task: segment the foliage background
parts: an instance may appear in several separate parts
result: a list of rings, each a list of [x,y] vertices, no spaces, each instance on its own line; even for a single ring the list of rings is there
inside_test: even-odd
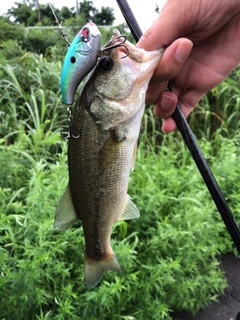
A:
[[[151,107],[147,107],[143,120],[135,167],[130,179],[129,193],[141,212],[141,216],[137,221],[117,222],[112,233],[112,245],[124,272],[120,275],[109,272],[105,274],[100,285],[92,290],[87,290],[84,283],[83,272],[84,238],[80,222],[64,232],[58,232],[53,229],[53,219],[56,206],[67,184],[66,141],[60,140],[60,129],[67,129],[66,109],[61,100],[59,84],[62,63],[66,48],[60,34],[50,29],[45,32],[12,24],[4,17],[0,21],[0,28],[5,32],[0,34],[0,245],[0,319],[10,320],[15,319],[65,319],[123,319],[127,320],[142,319],[171,319],[171,311],[188,311],[194,315],[199,309],[208,305],[226,288],[226,280],[220,266],[220,256],[228,252],[237,252],[179,133],[165,135],[161,134],[161,121],[154,118]],[[240,222],[239,193],[240,185],[239,152],[239,76],[240,70],[238,67],[224,82],[205,96],[189,118],[190,124],[230,206],[238,222]],[[110,38],[111,29],[101,29],[104,42]],[[126,35],[127,29],[123,25],[118,27]],[[69,38],[74,37],[74,30],[69,29]]]

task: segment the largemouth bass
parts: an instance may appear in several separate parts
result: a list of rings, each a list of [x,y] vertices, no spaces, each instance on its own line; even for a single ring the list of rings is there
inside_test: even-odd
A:
[[[161,57],[163,50],[148,52],[138,48],[123,38],[118,31],[114,30],[113,38],[102,48],[98,63],[88,77],[78,99],[75,109],[72,126],[72,135],[79,138],[70,138],[68,150],[69,178],[69,185],[58,206],[56,212],[54,225],[56,229],[62,230],[67,228],[80,219],[82,222],[86,246],[85,255],[85,280],[88,288],[93,287],[99,283],[105,270],[122,271],[110,244],[110,238],[113,225],[117,220],[135,218],[139,217],[139,211],[127,193],[130,170],[134,165],[141,120],[144,111],[146,90],[150,79]]]

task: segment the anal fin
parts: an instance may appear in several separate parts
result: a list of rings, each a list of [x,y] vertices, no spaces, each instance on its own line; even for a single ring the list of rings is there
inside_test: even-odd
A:
[[[126,201],[122,212],[118,220],[126,220],[138,218],[140,215],[139,211],[134,203],[131,199],[129,195],[127,193]]]
[[[56,210],[54,221],[54,228],[58,230],[64,230],[71,226],[76,222],[79,220],[79,219],[75,211],[72,201],[69,185],[68,186],[60,201]]]

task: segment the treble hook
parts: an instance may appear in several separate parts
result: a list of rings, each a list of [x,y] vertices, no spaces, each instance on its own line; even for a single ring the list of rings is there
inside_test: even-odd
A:
[[[67,135],[64,135],[61,129],[60,134],[62,139],[68,139],[72,138],[76,139],[80,137],[80,135],[76,136],[72,134],[72,120],[73,116],[72,115],[71,107],[69,104],[67,107],[68,114],[69,130]]]
[[[127,39],[126,36],[121,35],[115,38],[117,39],[115,41],[121,38],[123,38],[123,41],[119,43],[113,45],[103,49],[104,50],[100,50],[100,53],[108,50],[122,46],[126,49],[127,53],[125,56],[121,57],[121,59],[126,58],[129,54],[129,50],[127,46],[123,44],[125,43]]]

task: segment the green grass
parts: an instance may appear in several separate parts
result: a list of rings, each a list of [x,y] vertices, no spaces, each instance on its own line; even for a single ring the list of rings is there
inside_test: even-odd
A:
[[[194,111],[190,116],[189,121],[190,125],[196,135],[207,138],[208,140],[213,138],[216,133],[220,130],[220,134],[230,138],[233,135],[239,130],[240,122],[240,92],[239,83],[240,73],[240,69],[238,66],[226,80],[205,95],[202,99],[199,104]]]
[[[192,160],[180,138],[171,135],[163,137],[163,142],[156,152],[149,151],[142,142],[139,147],[134,171],[131,176],[129,192],[141,212],[141,217],[134,221],[117,223],[112,236],[113,247],[124,271],[120,276],[110,272],[105,275],[100,286],[90,291],[86,289],[83,277],[83,264],[84,242],[80,223],[68,230],[61,232],[53,231],[53,218],[55,209],[67,183],[66,145],[63,141],[63,152],[52,157],[51,161],[43,159],[27,159],[23,153],[11,152],[11,146],[6,147],[1,151],[7,154],[12,163],[5,175],[12,175],[12,165],[18,166],[20,173],[25,163],[26,176],[17,182],[10,179],[5,187],[1,189],[0,205],[1,235],[1,278],[0,295],[1,317],[7,319],[127,319],[171,319],[170,310],[185,310],[194,314],[201,308],[210,304],[226,288],[226,281],[219,267],[219,255],[233,250],[233,245],[221,219]],[[230,161],[231,167],[236,166],[239,147],[235,144],[237,138],[229,145],[227,138],[223,138],[217,155],[218,162],[214,164],[213,169],[228,195],[234,213],[239,221],[238,198],[239,183],[237,175],[229,169],[226,159]],[[203,150],[209,150],[212,142],[203,141]],[[3,167],[6,159],[3,155],[0,159]],[[229,190],[230,185],[235,187]]]

